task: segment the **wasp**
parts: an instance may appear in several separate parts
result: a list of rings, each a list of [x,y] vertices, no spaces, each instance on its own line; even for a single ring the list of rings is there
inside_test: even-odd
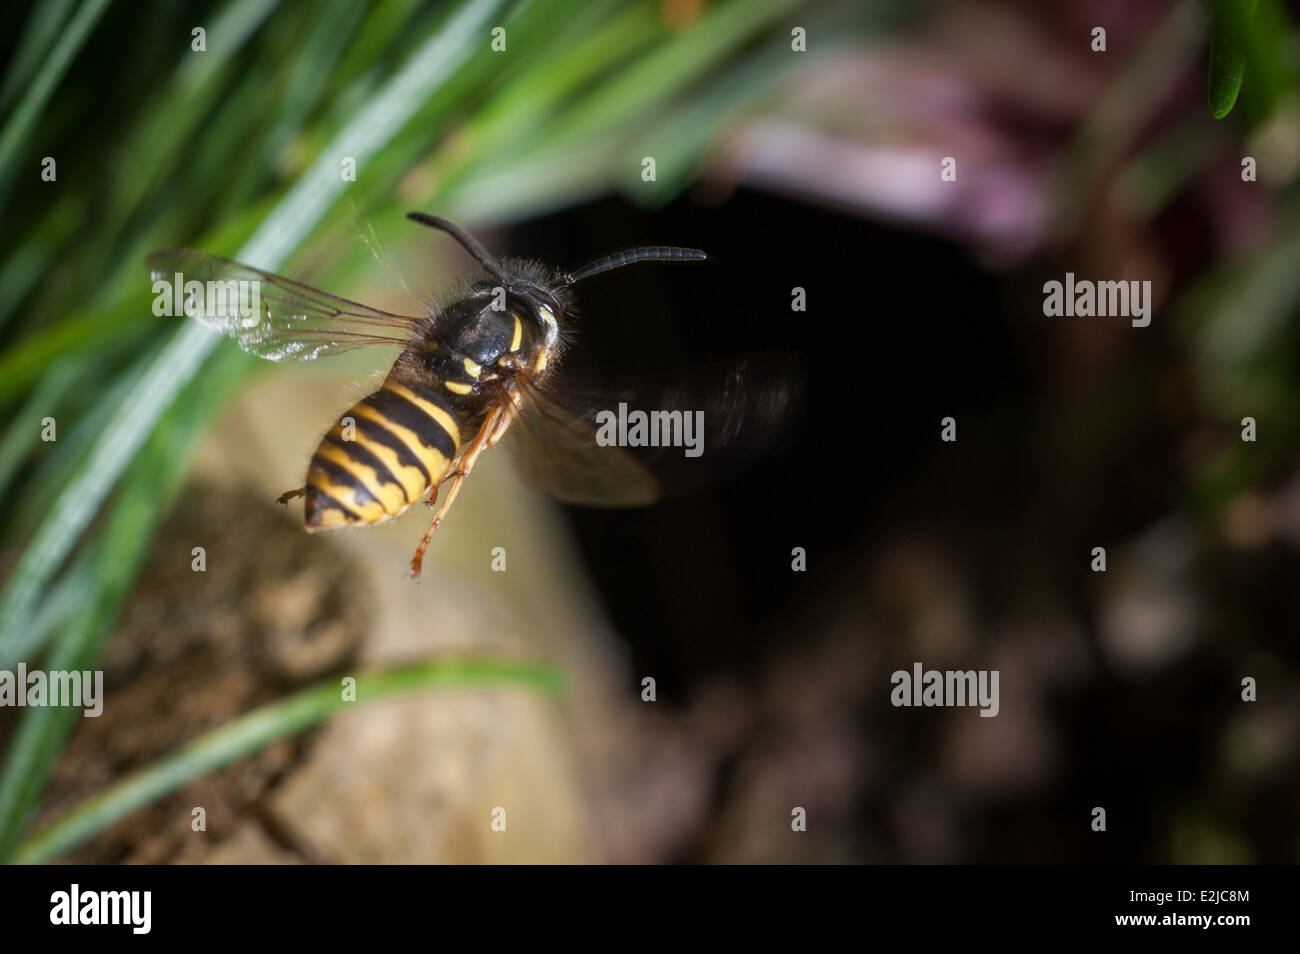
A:
[[[699,249],[659,246],[633,248],[605,256],[573,271],[557,271],[535,261],[494,258],[471,234],[448,220],[413,211],[406,218],[449,234],[486,272],[442,308],[418,315],[393,314],[323,292],[306,284],[213,255],[187,249],[163,249],[150,254],[145,261],[153,279],[218,284],[249,283],[258,290],[255,315],[192,300],[184,310],[190,317],[234,339],[245,352],[273,361],[306,360],[374,345],[402,348],[381,386],[343,413],[325,435],[310,460],[303,486],[280,495],[280,504],[302,496],[304,525],[307,532],[383,523],[424,498],[435,513],[411,560],[411,576],[419,577],[425,552],[483,451],[496,446],[514,424],[527,430],[533,448],[530,478],[569,502],[621,506],[650,503],[656,495],[654,474],[618,446],[599,446],[591,425],[550,399],[545,392],[569,338],[575,285],[594,276],[633,264],[704,262],[710,257]],[[439,503],[439,488],[450,483]]]

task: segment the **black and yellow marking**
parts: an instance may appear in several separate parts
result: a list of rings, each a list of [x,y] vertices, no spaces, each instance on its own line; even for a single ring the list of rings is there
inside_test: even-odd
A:
[[[403,486],[409,501],[413,502],[421,496],[424,490],[434,483],[436,476],[429,471],[424,463],[401,437],[379,420],[360,416],[357,420],[357,440],[363,443],[367,450],[382,461]]]
[[[377,523],[388,517],[382,504],[347,466],[325,457],[319,451],[313,457],[307,475],[307,503],[305,513],[308,529],[321,529],[353,523]]]
[[[450,459],[461,443],[460,425],[455,411],[432,389],[422,388],[418,391],[402,384],[387,380],[380,390],[369,396],[362,403],[371,405],[389,420],[413,433],[422,447],[436,452]]]
[[[305,519],[308,530],[382,522],[402,512],[440,481],[460,445],[460,425],[455,413],[434,393],[390,381],[348,411],[323,439],[313,457],[307,474]],[[355,425],[352,433],[346,438],[343,420],[351,418]]]
[[[386,514],[391,515],[398,513],[412,502],[408,497],[404,486],[381,460],[358,440],[345,440],[340,434],[341,429],[336,426],[326,437],[317,451],[317,457],[334,462],[349,472],[370,494],[382,504]]]

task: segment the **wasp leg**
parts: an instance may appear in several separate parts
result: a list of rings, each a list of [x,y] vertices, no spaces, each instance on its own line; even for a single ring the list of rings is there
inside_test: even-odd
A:
[[[418,577],[421,572],[423,556],[434,533],[442,522],[458,494],[461,485],[470,473],[479,455],[489,446],[489,439],[493,433],[497,431],[503,412],[499,406],[494,406],[488,414],[479,430],[460,458],[452,474],[450,487],[417,548],[411,563],[411,577]]]
[[[517,389],[505,392],[506,396],[496,406],[501,412],[499,418],[488,439],[487,444],[489,448],[495,447],[503,437],[519,411],[521,403],[521,398]]]
[[[498,421],[491,434],[488,438],[486,444],[487,448],[492,448],[496,446],[503,437],[511,423],[513,419],[513,413],[510,409],[502,412]]]
[[[297,497],[305,495],[307,487],[303,487],[287,491],[279,496],[276,502],[282,505],[286,505],[291,500]]]

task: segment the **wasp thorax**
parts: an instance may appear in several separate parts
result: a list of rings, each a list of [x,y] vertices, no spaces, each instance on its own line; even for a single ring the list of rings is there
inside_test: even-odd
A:
[[[486,274],[436,313],[396,314],[351,301],[253,267],[190,249],[160,249],[145,260],[150,275],[175,279],[176,287],[261,287],[260,307],[231,310],[220,294],[183,309],[190,318],[236,340],[246,352],[272,360],[306,360],[363,346],[404,347],[381,387],[345,412],[323,438],[310,461],[304,485],[281,496],[281,503],[303,496],[305,528],[312,531],[385,522],[423,498],[433,505],[442,484],[449,484],[411,562],[412,574],[419,575],[425,549],[481,452],[498,444],[513,421],[527,412],[526,378],[546,373],[567,340],[563,332],[574,284],[615,269],[639,263],[701,261],[708,257],[700,250],[654,246],[616,252],[572,271],[557,271],[535,260],[496,259],[468,232],[446,219],[414,211],[409,219],[451,235]],[[554,490],[577,502],[623,503],[653,500],[653,479],[646,480],[626,462],[612,465],[622,484],[629,478],[639,487],[632,495],[620,486],[607,493],[579,467],[569,467],[560,456],[550,455],[541,467],[553,469]],[[545,415],[532,415],[532,427],[549,430],[557,446],[566,442],[585,456],[594,437],[583,422],[552,406]],[[540,407],[540,391],[532,390],[532,405]]]

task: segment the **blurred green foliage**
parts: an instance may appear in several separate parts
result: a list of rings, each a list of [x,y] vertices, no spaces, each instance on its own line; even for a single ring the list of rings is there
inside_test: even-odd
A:
[[[258,365],[201,328],[154,317],[142,259],[154,247],[186,245],[281,270],[304,244],[329,235],[335,219],[394,216],[418,206],[469,223],[512,220],[617,189],[648,204],[666,202],[687,185],[727,119],[770,94],[788,71],[865,33],[891,3],[867,13],[831,4],[792,20],[797,0],[742,0],[713,4],[554,0],[457,3],[237,0],[192,9],[159,1],[128,10],[100,0],[54,0],[21,14],[0,99],[0,208],[12,225],[0,239],[0,405],[9,421],[0,431],[0,489],[22,506],[6,508],[0,533],[11,560],[0,596],[0,668],[42,660],[48,668],[92,669],[127,599],[156,526],[179,491],[196,441]],[[25,711],[0,769],[0,859],[11,857],[77,713],[69,709]],[[789,30],[795,22],[827,38],[805,57],[789,56]],[[640,181],[640,158],[657,156],[657,181]],[[38,440],[46,416],[58,421],[57,443]],[[41,161],[48,155],[58,163],[55,182],[41,181]],[[491,49],[492,29],[506,28],[506,51]],[[356,161],[356,182],[340,175],[345,156]],[[192,48],[197,26],[205,28],[205,51]]]

